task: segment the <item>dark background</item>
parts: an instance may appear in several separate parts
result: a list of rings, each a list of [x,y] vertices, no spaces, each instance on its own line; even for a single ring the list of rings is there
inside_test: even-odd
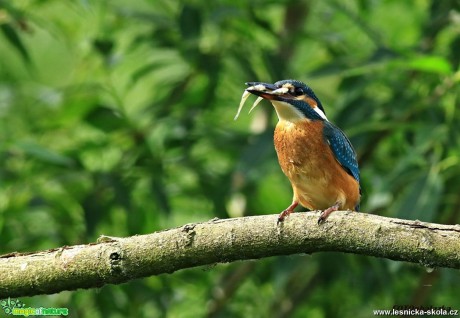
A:
[[[291,77],[309,83],[324,105],[329,119],[345,131],[358,152],[363,186],[362,210],[367,213],[447,224],[460,223],[460,106],[460,2],[452,0],[387,1],[199,1],[143,0],[127,1],[12,1],[0,0],[0,253],[27,251],[94,242],[99,235],[129,236],[211,219],[280,212],[292,201],[291,187],[278,166],[272,138],[276,117],[270,104],[264,101],[249,117],[246,112],[254,98],[250,98],[238,121],[232,121],[247,81],[273,82]],[[321,252],[311,256],[280,257],[191,269],[105,288],[20,299],[29,307],[68,307],[71,317],[362,317],[372,317],[372,309],[389,309],[396,305],[449,306],[460,310],[459,272],[361,256]]]

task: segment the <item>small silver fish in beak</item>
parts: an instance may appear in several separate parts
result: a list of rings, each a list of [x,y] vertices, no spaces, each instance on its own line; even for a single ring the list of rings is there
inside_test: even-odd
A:
[[[248,113],[251,113],[252,111],[264,98],[259,96],[253,104],[250,109]]]
[[[234,118],[235,121],[238,118],[243,107],[250,94],[249,90],[255,91],[259,91],[263,92],[267,91],[267,87],[263,86],[265,85],[258,84],[258,85],[251,86],[246,89],[243,93],[237,112],[237,113]],[[250,109],[249,113],[265,98],[259,97],[258,97]]]
[[[238,109],[236,114],[234,118],[235,121],[238,118],[244,104],[250,95],[250,91],[249,93],[246,89],[243,93]]]

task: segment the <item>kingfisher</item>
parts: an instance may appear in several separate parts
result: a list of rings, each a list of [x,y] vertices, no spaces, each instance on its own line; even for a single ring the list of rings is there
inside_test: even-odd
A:
[[[310,87],[302,82],[295,80],[283,80],[272,84],[260,82],[249,82],[245,84],[249,87],[245,90],[235,119],[238,117],[243,105],[250,94],[259,96],[250,109],[250,113],[260,101],[264,99],[270,101],[276,112],[278,119],[274,134],[274,144],[280,166],[283,172],[290,181],[293,191],[292,203],[278,215],[278,224],[284,221],[294,210],[299,204],[311,210],[322,210],[317,224],[323,223],[332,212],[345,209],[359,211],[361,193],[360,176],[356,153],[350,141],[341,129],[329,122],[322,104]]]

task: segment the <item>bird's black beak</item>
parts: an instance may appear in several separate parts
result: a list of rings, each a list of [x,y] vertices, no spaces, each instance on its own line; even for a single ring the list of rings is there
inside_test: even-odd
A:
[[[280,86],[278,85],[259,82],[248,82],[244,84],[250,86],[245,90],[250,93],[258,96],[264,99],[271,100],[286,101],[294,98],[295,97],[292,93],[293,86],[291,84],[290,87],[287,85]]]
[[[277,95],[271,93],[278,89],[278,87],[273,84],[266,83],[260,82],[247,82],[245,83],[248,87],[249,86],[246,90],[252,94],[256,95],[268,100],[272,100],[276,98]]]

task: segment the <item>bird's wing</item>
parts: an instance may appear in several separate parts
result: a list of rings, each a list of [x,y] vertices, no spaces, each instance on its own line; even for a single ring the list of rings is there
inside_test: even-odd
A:
[[[340,129],[329,122],[325,121],[324,131],[324,136],[327,142],[331,148],[337,160],[345,170],[349,174],[355,178],[359,183],[360,181],[359,170],[357,161],[357,157],[355,152],[351,143],[344,133]]]

